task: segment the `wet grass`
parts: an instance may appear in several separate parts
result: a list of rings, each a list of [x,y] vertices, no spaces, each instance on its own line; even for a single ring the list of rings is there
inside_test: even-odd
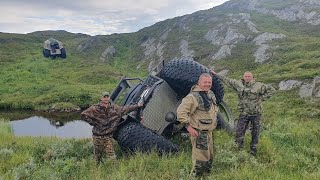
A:
[[[263,124],[257,157],[253,157],[249,153],[250,136],[247,132],[245,143],[245,148],[241,151],[236,150],[233,136],[229,136],[225,131],[215,131],[215,157],[213,163],[213,171],[207,179],[320,179],[320,173],[320,120],[319,104],[308,101],[298,100],[294,92],[284,93],[279,92],[264,104]],[[115,161],[108,161],[97,167],[93,159],[93,149],[91,139],[65,139],[42,137],[15,137],[7,120],[1,119],[0,124],[0,178],[5,179],[190,179],[189,174],[191,167],[191,149],[188,138],[177,136],[172,140],[180,145],[181,153],[174,155],[159,156],[155,153],[146,154],[138,153],[131,155],[124,154],[117,145],[116,149],[119,159]],[[234,94],[227,93],[226,98],[234,99]],[[233,109],[235,104],[230,104]]]

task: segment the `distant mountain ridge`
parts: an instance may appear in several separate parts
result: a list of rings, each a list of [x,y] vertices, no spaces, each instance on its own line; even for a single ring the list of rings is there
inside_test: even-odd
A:
[[[160,61],[184,56],[188,57],[192,57],[197,60],[217,60],[227,58],[233,56],[233,49],[237,48],[237,44],[251,44],[253,49],[252,57],[257,62],[263,62],[269,59],[271,54],[266,51],[272,51],[274,41],[286,41],[287,36],[285,31],[276,32],[280,30],[270,27],[266,29],[262,26],[264,22],[258,22],[264,20],[258,18],[269,18],[276,22],[283,23],[291,23],[296,25],[291,28],[296,28],[296,26],[313,26],[312,28],[319,27],[320,23],[320,2],[316,0],[286,0],[282,1],[272,0],[231,0],[223,4],[214,8],[197,12],[192,14],[174,18],[159,22],[149,27],[144,28],[135,33],[119,34],[91,36],[83,34],[74,34],[63,31],[40,31],[27,34],[27,35],[42,38],[48,38],[53,36],[57,38],[82,38],[81,43],[72,48],[82,55],[88,54],[104,62],[109,60],[116,56],[121,56],[129,51],[134,51],[131,60],[144,62],[150,69]]]

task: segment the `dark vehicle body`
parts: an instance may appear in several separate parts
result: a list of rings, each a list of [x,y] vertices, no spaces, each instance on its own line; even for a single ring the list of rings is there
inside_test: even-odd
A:
[[[151,148],[155,147],[161,152],[178,152],[178,147],[165,138],[173,136],[177,133],[186,132],[185,128],[179,126],[179,122],[176,118],[176,112],[177,108],[181,102],[182,98],[188,94],[192,85],[196,84],[199,76],[203,73],[209,73],[209,70],[205,67],[189,58],[173,59],[167,62],[162,62],[151,72],[147,78],[143,80],[138,78],[123,78],[115,89],[111,95],[111,100],[115,103],[122,105],[128,105],[137,103],[144,100],[144,107],[123,117],[123,123],[119,126],[119,130],[116,134],[115,137],[122,149],[128,149],[133,151],[139,149],[143,151],[147,151]],[[223,100],[224,90],[221,82],[217,77],[213,77],[213,83],[212,90],[216,97],[219,108],[218,121],[218,128],[225,129],[230,133],[234,127],[234,120],[231,112],[228,106]],[[137,127],[141,131],[149,131],[152,133],[136,132]],[[157,141],[161,141],[160,145]]]

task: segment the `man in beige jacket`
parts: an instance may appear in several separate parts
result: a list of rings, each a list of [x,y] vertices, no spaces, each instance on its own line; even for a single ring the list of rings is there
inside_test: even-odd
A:
[[[211,172],[213,156],[213,138],[212,131],[216,128],[217,122],[217,116],[218,108],[215,96],[211,90],[212,84],[212,78],[210,74],[205,73],[200,76],[197,84],[192,87],[190,92],[182,101],[177,110],[177,115],[178,119],[186,128],[189,133],[191,141],[192,147],[192,161],[193,163],[192,174],[196,176],[200,176],[204,173],[209,173]]]

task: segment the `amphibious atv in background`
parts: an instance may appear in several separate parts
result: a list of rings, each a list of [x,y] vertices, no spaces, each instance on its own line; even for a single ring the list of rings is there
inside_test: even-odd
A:
[[[66,58],[66,51],[61,42],[55,39],[51,38],[44,42],[43,49],[43,56],[47,58],[55,58],[57,57]]]
[[[134,104],[140,101],[144,101],[144,107],[127,115],[122,118],[122,122],[119,126],[118,130],[115,134],[115,138],[122,149],[133,151],[138,150],[145,152],[155,148],[159,153],[178,152],[178,147],[165,138],[180,132],[187,132],[185,128],[180,125],[176,118],[176,110],[181,101],[189,92],[192,85],[196,84],[199,76],[205,72],[209,73],[209,69],[196,62],[191,58],[182,58],[165,62],[161,62],[149,75],[145,80],[137,78],[123,78],[111,95],[111,100],[120,105],[127,105]],[[223,100],[224,92],[223,86],[221,82],[217,77],[213,77],[213,83],[212,90],[215,94],[220,111],[218,115],[218,128],[225,129],[230,133],[234,127],[234,121],[233,116],[229,108]]]

